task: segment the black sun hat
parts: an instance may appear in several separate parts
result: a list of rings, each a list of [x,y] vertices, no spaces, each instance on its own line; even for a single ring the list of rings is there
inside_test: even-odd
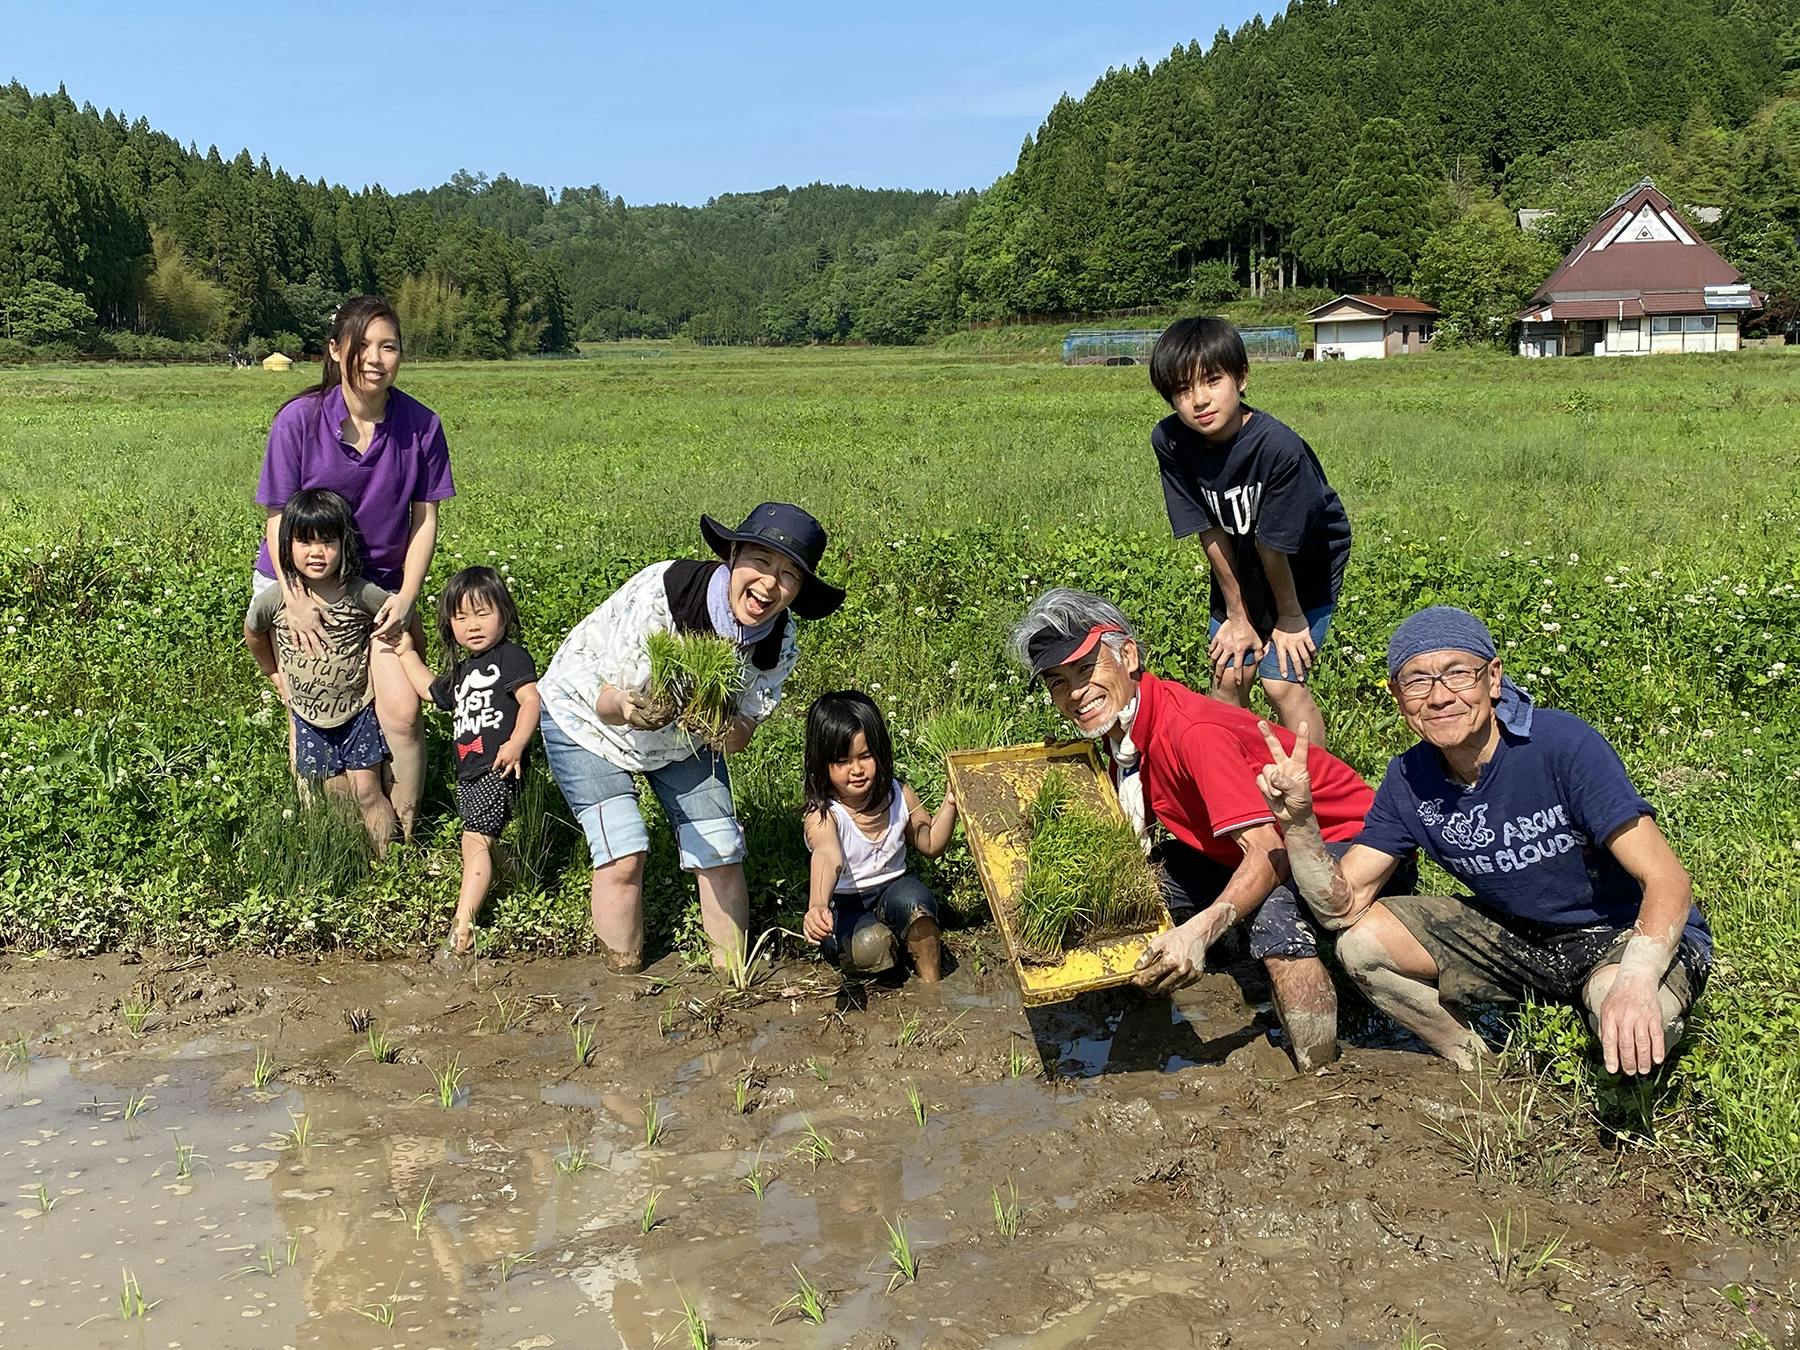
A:
[[[769,502],[757,506],[734,532],[703,513],[699,519],[702,536],[715,553],[728,562],[735,544],[756,544],[776,550],[796,562],[804,573],[804,581],[791,607],[802,619],[821,619],[835,612],[845,599],[845,591],[820,579],[815,572],[827,545],[827,533],[814,516],[793,504]]]

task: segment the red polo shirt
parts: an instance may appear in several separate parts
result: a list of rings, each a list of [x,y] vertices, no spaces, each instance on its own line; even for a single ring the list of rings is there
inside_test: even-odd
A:
[[[1244,857],[1232,833],[1275,820],[1255,783],[1257,773],[1271,762],[1255,715],[1146,672],[1139,681],[1138,709],[1132,730],[1150,811],[1176,838],[1233,869]],[[1344,762],[1314,745],[1308,757],[1316,818],[1326,841],[1346,842],[1357,837],[1375,795],[1365,781]],[[1291,750],[1295,738],[1285,728],[1271,724],[1282,748]]]

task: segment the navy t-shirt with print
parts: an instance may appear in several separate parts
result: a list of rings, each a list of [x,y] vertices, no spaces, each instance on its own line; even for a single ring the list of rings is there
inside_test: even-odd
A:
[[[515,692],[519,686],[537,681],[534,662],[526,650],[512,641],[503,641],[479,656],[467,658],[433,682],[429,692],[435,705],[454,714],[454,734],[458,779],[467,781],[479,778],[491,770],[495,755],[516,730],[519,708]]]
[[[1178,539],[1217,527],[1229,536],[1234,568],[1252,624],[1265,633],[1272,626],[1277,611],[1256,546],[1258,541],[1288,557],[1302,611],[1311,612],[1336,602],[1351,549],[1351,528],[1344,508],[1307,441],[1278,419],[1246,405],[1247,420],[1229,444],[1215,444],[1191,429],[1171,412],[1151,432],[1172,529]],[[1211,613],[1222,621],[1226,615],[1222,594],[1214,577],[1211,590]]]
[[[1655,812],[1633,785],[1617,753],[1599,732],[1577,716],[1554,709],[1537,709],[1526,738],[1501,729],[1499,746],[1472,789],[1449,777],[1440,751],[1423,742],[1391,760],[1357,843],[1398,858],[1419,848],[1469,888],[1479,903],[1496,914],[1559,927],[1609,926],[1625,929],[1636,922],[1643,895],[1640,886],[1603,844],[1622,825]],[[1690,909],[1686,937],[1711,951],[1710,933],[1697,907]]]

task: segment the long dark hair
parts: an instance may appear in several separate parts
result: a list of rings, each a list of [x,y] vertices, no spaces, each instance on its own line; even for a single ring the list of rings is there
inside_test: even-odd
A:
[[[301,398],[316,397],[343,383],[343,371],[346,366],[353,368],[366,342],[367,329],[372,322],[385,319],[393,324],[397,339],[401,333],[399,317],[389,302],[379,295],[363,295],[343,301],[335,312],[326,347],[321,380],[285,401],[282,407]],[[342,364],[331,359],[330,343],[337,343],[345,358]]]
[[[361,574],[359,538],[350,506],[344,496],[327,489],[304,489],[290,497],[284,506],[280,519],[277,566],[290,583],[303,583],[302,577],[292,560],[292,544],[318,542],[336,543],[341,551],[335,580],[346,584]]]
[[[890,735],[882,714],[874,701],[861,691],[834,691],[822,695],[812,703],[807,716],[804,759],[804,789],[806,810],[826,813],[835,796],[829,773],[832,763],[846,757],[857,733],[861,732],[876,763],[876,775],[869,798],[869,806],[889,804],[895,787],[894,758]]]
[[[471,602],[493,609],[500,615],[503,625],[503,640],[514,637],[519,624],[516,604],[500,573],[489,566],[472,566],[454,573],[447,581],[437,607],[437,632],[444,650],[450,685],[454,688],[461,661],[454,635],[453,618],[459,609]]]

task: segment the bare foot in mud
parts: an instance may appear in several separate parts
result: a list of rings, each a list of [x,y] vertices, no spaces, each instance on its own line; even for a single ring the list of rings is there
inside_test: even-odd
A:
[[[909,956],[919,979],[926,983],[935,983],[941,980],[942,951],[941,931],[936,921],[928,917],[919,917],[908,927],[905,940]]]

